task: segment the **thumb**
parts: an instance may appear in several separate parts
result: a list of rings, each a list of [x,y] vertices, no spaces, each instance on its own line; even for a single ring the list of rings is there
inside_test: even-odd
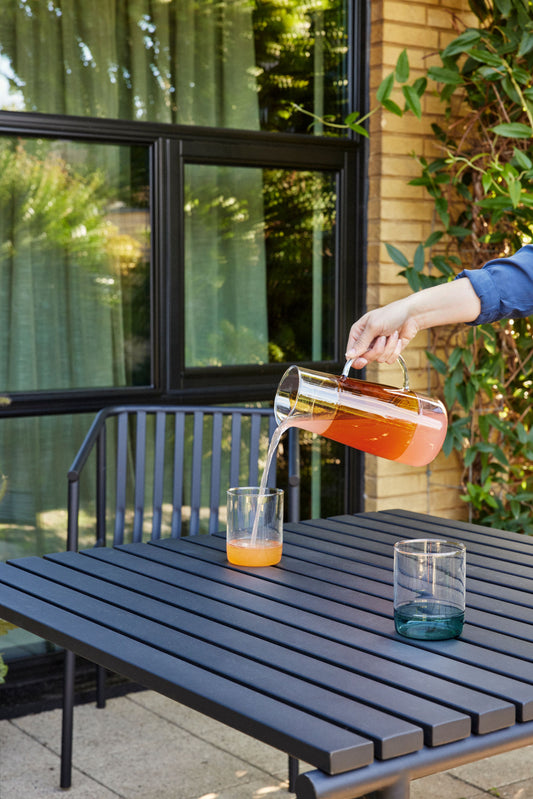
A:
[[[356,358],[366,352],[372,345],[374,338],[373,332],[369,331],[365,324],[361,320],[353,324],[349,334],[346,350],[346,358]]]

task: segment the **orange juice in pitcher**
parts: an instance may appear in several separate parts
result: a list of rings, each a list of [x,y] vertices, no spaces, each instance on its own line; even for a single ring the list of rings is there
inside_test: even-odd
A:
[[[276,421],[286,429],[290,426],[296,426],[371,454],[414,466],[422,466],[431,462],[441,449],[447,430],[447,413],[441,401],[415,393],[409,389],[406,369],[403,359],[399,359],[404,371],[404,387],[400,389],[348,377],[351,361],[347,362],[343,374],[339,377],[292,365],[284,374],[279,384],[274,403]]]

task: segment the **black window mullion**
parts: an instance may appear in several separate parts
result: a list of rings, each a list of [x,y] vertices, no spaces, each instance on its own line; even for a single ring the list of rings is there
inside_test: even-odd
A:
[[[165,228],[166,253],[162,269],[163,278],[162,289],[166,311],[165,334],[161,341],[165,343],[166,370],[165,383],[162,387],[165,393],[174,393],[183,388],[183,377],[185,365],[185,260],[184,227],[184,185],[183,142],[172,139],[166,141],[167,162],[164,176],[166,204],[165,212],[159,220]]]
[[[154,148],[152,195],[154,199],[152,224],[153,238],[152,256],[153,332],[154,387],[161,396],[177,390],[181,387],[176,379],[176,368],[180,374],[184,356],[183,351],[183,282],[184,260],[183,237],[183,194],[181,156],[181,141],[174,139],[159,139]]]

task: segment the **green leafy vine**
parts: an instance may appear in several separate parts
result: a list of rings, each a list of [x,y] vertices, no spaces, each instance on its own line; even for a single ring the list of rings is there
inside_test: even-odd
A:
[[[434,205],[434,232],[416,247],[411,260],[391,243],[386,248],[414,291],[453,279],[462,268],[478,268],[492,258],[510,255],[533,238],[533,4],[527,0],[469,0],[477,21],[477,27],[457,27],[457,36],[440,54],[442,65],[429,67],[426,77],[403,89],[405,108],[395,107],[390,97],[396,81],[409,75],[407,55],[401,54],[402,68],[383,82],[378,93],[378,101],[392,113],[417,112],[422,94],[431,90],[442,101],[445,123],[431,126],[441,152],[433,161],[417,157],[422,172],[410,184],[424,187]],[[533,385],[533,339],[531,318],[477,326],[433,331],[428,359],[441,378],[442,393],[451,417],[444,452],[458,451],[463,464],[462,499],[470,504],[473,521],[533,535],[533,434],[531,400]],[[347,124],[358,130],[348,117]]]

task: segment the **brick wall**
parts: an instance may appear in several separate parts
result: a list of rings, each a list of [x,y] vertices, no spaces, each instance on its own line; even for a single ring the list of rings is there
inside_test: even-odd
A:
[[[411,113],[400,119],[391,114],[378,112],[371,118],[369,150],[368,265],[368,309],[379,306],[408,294],[410,290],[404,278],[398,277],[399,267],[390,260],[384,242],[391,243],[411,257],[418,243],[424,240],[433,229],[432,207],[423,188],[406,185],[410,179],[420,174],[420,169],[410,153],[415,152],[430,159],[438,153],[431,132],[431,124],[443,112],[436,97],[426,96],[423,100],[423,118],[419,121]],[[393,70],[400,52],[406,47],[411,67],[410,82],[432,64],[439,65],[438,51],[457,35],[453,27],[454,16],[469,25],[474,22],[466,0],[371,0],[370,95],[372,99],[382,79]],[[395,507],[430,513],[449,518],[468,518],[468,508],[459,498],[459,466],[456,456],[445,457],[441,454],[428,468],[414,468],[366,455],[365,480],[365,509],[369,511]],[[414,389],[430,395],[434,391],[435,381],[424,353],[428,343],[428,332],[418,334],[405,353],[411,384]],[[400,367],[381,365],[368,368],[368,379],[395,385],[401,385]]]

